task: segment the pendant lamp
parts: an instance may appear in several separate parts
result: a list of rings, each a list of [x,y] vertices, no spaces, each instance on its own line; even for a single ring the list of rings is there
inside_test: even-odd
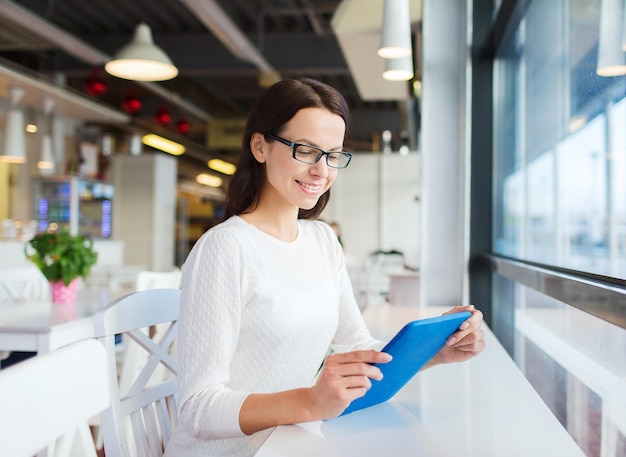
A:
[[[412,56],[410,55],[405,57],[390,59],[385,59],[385,69],[382,75],[384,79],[391,81],[407,81],[413,78],[414,74]]]
[[[163,50],[154,44],[151,31],[148,25],[144,23],[140,23],[136,28],[133,40],[119,51],[112,60],[105,65],[105,70],[110,74],[117,77],[130,80],[143,81],[159,81],[171,79],[178,75],[178,70]]]
[[[625,9],[623,0],[602,0],[601,6],[598,51],[597,74],[601,76],[613,76],[626,75],[626,54],[623,49],[624,29],[624,21]]]
[[[55,170],[55,158],[53,150],[52,137],[52,111],[55,105],[54,99],[46,97],[43,104],[44,122],[43,137],[42,135],[41,144],[40,159],[37,166],[41,174],[47,174],[45,175],[53,174]]]
[[[0,151],[0,160],[4,162],[21,164],[26,162],[25,128],[24,127],[24,115],[21,109],[17,106],[24,94],[24,89],[17,86],[13,86],[9,88],[9,92],[11,107],[6,117],[2,148]]]
[[[398,58],[408,56],[412,54],[410,17],[408,0],[385,0],[384,4],[382,30],[381,33],[381,45],[378,51],[378,55],[384,58]]]

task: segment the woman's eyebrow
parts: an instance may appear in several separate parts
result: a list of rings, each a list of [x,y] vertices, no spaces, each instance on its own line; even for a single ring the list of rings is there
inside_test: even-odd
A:
[[[314,146],[325,151],[334,152],[338,152],[343,151],[343,145],[334,147],[327,150],[325,150],[313,141],[312,141],[305,138],[294,141],[294,143],[301,144],[306,144],[312,146]]]

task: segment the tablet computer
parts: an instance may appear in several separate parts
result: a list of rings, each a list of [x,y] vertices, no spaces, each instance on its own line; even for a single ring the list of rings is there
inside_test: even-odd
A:
[[[464,311],[436,317],[412,321],[405,325],[389,342],[381,351],[392,355],[392,361],[384,364],[374,364],[381,369],[384,378],[379,381],[372,379],[372,386],[363,397],[353,400],[349,406],[343,411],[343,415],[390,400],[437,352],[443,348],[448,337],[452,335],[458,329],[461,324],[471,316],[471,312]]]

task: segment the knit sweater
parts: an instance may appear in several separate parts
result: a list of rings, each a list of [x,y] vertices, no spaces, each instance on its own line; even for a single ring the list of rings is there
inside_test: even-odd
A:
[[[179,423],[167,448],[167,457],[212,456],[252,456],[272,432],[272,428],[247,436],[239,428],[239,413],[243,402],[249,393],[269,393],[310,386],[329,349],[338,352],[360,349],[378,348],[382,345],[370,336],[356,303],[345,266],[342,249],[332,229],[324,222],[299,220],[297,238],[291,242],[283,242],[261,231],[238,216],[234,216],[206,232],[196,243],[183,267],[182,288],[178,341],[179,387]]]

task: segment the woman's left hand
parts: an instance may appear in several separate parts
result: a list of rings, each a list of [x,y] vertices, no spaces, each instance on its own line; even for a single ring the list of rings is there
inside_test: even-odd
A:
[[[465,311],[470,311],[472,315],[469,319],[463,322],[455,333],[449,337],[445,345],[425,367],[428,367],[444,363],[448,363],[463,362],[476,356],[482,352],[485,346],[484,333],[481,327],[483,319],[483,314],[472,305],[457,306],[443,314],[445,315]]]

